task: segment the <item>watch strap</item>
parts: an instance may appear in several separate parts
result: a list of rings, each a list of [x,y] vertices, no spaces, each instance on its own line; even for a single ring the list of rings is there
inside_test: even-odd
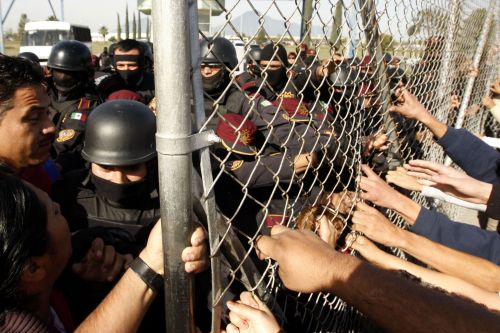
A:
[[[140,257],[136,257],[131,263],[129,267],[145,282],[152,291],[156,293],[163,288],[164,284],[163,277],[150,268]]]

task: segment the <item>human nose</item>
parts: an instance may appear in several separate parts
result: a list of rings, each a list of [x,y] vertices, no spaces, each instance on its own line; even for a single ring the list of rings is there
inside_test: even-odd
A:
[[[45,135],[51,134],[55,133],[55,127],[54,123],[50,120],[48,116],[46,116],[42,129],[42,133]]]
[[[111,171],[111,174],[110,181],[117,184],[123,184],[129,182],[127,176],[123,171],[116,169],[115,169]]]

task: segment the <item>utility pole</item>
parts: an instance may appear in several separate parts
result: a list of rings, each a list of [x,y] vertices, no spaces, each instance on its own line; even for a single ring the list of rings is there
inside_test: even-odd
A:
[[[1,0],[0,1],[0,53],[4,53],[4,49],[3,34],[3,14],[1,4]]]
[[[64,0],[60,0],[60,15],[61,21],[65,22],[63,21],[65,21],[64,12]]]

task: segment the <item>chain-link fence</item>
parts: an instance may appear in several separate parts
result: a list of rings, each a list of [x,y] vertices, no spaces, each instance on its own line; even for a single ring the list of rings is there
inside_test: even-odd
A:
[[[454,127],[463,127],[475,133],[497,134],[498,126],[481,103],[499,72],[499,1],[394,0],[342,1],[327,0],[283,1],[231,0],[221,1],[200,0],[197,6],[219,15],[210,22],[205,15],[198,31],[196,2],[191,0],[190,15],[194,119],[197,133],[215,130],[218,137],[217,143],[196,153],[194,157],[195,167],[203,177],[204,191],[203,200],[209,226],[212,261],[213,330],[217,331],[225,312],[221,310],[227,300],[245,290],[252,290],[269,303],[286,331],[311,332],[371,331],[375,329],[354,309],[335,296],[326,294],[297,294],[284,289],[277,274],[276,264],[271,261],[261,261],[256,257],[254,243],[259,234],[266,234],[274,223],[318,231],[318,220],[326,214],[333,228],[331,243],[339,250],[345,245],[345,237],[350,231],[355,199],[359,193],[360,164],[367,163],[380,174],[411,159],[422,158],[443,163],[445,156],[428,131],[420,124],[388,112],[397,87],[405,86],[439,119]],[[216,50],[218,36],[230,40],[237,52],[238,62],[232,63]],[[380,151],[372,144],[382,131],[388,136],[388,150]],[[214,57],[211,62],[203,61],[204,80],[200,77],[199,37],[202,51]],[[405,228],[404,221],[391,211],[384,211],[393,222]],[[406,193],[426,207],[432,202],[414,193]],[[398,249],[387,250],[404,257]],[[445,211],[453,216],[453,208],[449,207]]]

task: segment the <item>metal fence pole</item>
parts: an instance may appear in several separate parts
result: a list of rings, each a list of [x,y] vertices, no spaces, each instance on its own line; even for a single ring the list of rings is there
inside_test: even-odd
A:
[[[311,22],[312,16],[313,6],[312,1],[314,0],[304,0],[303,3],[303,14],[301,26],[301,34],[300,38],[302,43],[304,43],[309,46],[310,38],[311,40],[312,20]]]
[[[3,35],[4,37],[3,30],[3,16],[2,11],[1,0],[0,1],[0,53],[4,53],[4,46]]]
[[[461,4],[461,0],[452,0],[452,9],[447,29],[445,45],[443,52],[444,56],[439,76],[439,83],[438,87],[440,87],[437,92],[440,105],[438,114],[436,115],[440,121],[446,121],[446,113],[448,110],[449,94],[451,85],[447,84],[450,80],[452,73],[450,69],[454,38],[457,31],[457,25],[459,17]]]
[[[491,0],[489,5],[488,12],[483,25],[481,33],[473,60],[472,66],[475,68],[478,68],[480,63],[483,50],[487,40],[488,35],[491,25],[495,11],[495,4],[496,0]],[[454,128],[458,129],[462,127],[465,117],[465,113],[469,103],[470,99],[474,86],[475,81],[476,77],[471,75],[468,79],[457,117]],[[452,161],[449,157],[446,157],[444,164],[448,166],[451,165]]]
[[[157,118],[157,142],[161,206],[162,229],[165,265],[165,316],[167,333],[194,333],[193,314],[193,278],[184,271],[184,264],[181,259],[181,251],[188,245],[192,230],[191,223],[192,219],[191,176],[192,164],[190,151],[175,151],[187,143],[191,132],[190,103],[191,88],[190,79],[190,63],[188,1],[165,0],[161,1],[153,1],[152,11],[155,46],[155,84],[158,109]]]
[[[335,14],[333,18],[332,26],[332,30],[330,36],[330,43],[334,46],[335,52],[339,52],[341,50],[342,46],[341,38],[342,26],[343,11],[344,9],[342,0],[339,0],[335,6]]]
[[[216,205],[214,192],[209,190],[213,185],[213,180],[209,148],[202,148],[199,153],[200,155],[200,166],[204,193],[203,202],[207,220],[209,235],[211,266],[211,283],[212,291],[211,295],[212,319],[211,332],[216,333],[220,332],[221,316],[221,305],[218,301],[221,297],[222,292],[221,279],[221,269],[219,245],[222,239],[216,227],[217,217]],[[198,15],[197,0],[189,0],[189,6],[190,36],[193,91],[193,100],[195,115],[195,126],[197,131],[200,129],[206,118],[204,108],[203,88],[200,68],[201,64],[199,36]],[[213,135],[215,141],[215,132]]]
[[[368,44],[368,49],[372,57],[371,62],[376,64],[377,68],[376,77],[378,80],[378,97],[381,104],[381,109],[383,112],[383,121],[389,141],[389,148],[387,151],[387,157],[390,170],[401,164],[400,146],[396,131],[396,124],[387,110],[389,106],[390,97],[386,66],[383,60],[383,52],[380,41],[380,36],[376,12],[375,0],[358,0],[361,13],[366,40]]]

